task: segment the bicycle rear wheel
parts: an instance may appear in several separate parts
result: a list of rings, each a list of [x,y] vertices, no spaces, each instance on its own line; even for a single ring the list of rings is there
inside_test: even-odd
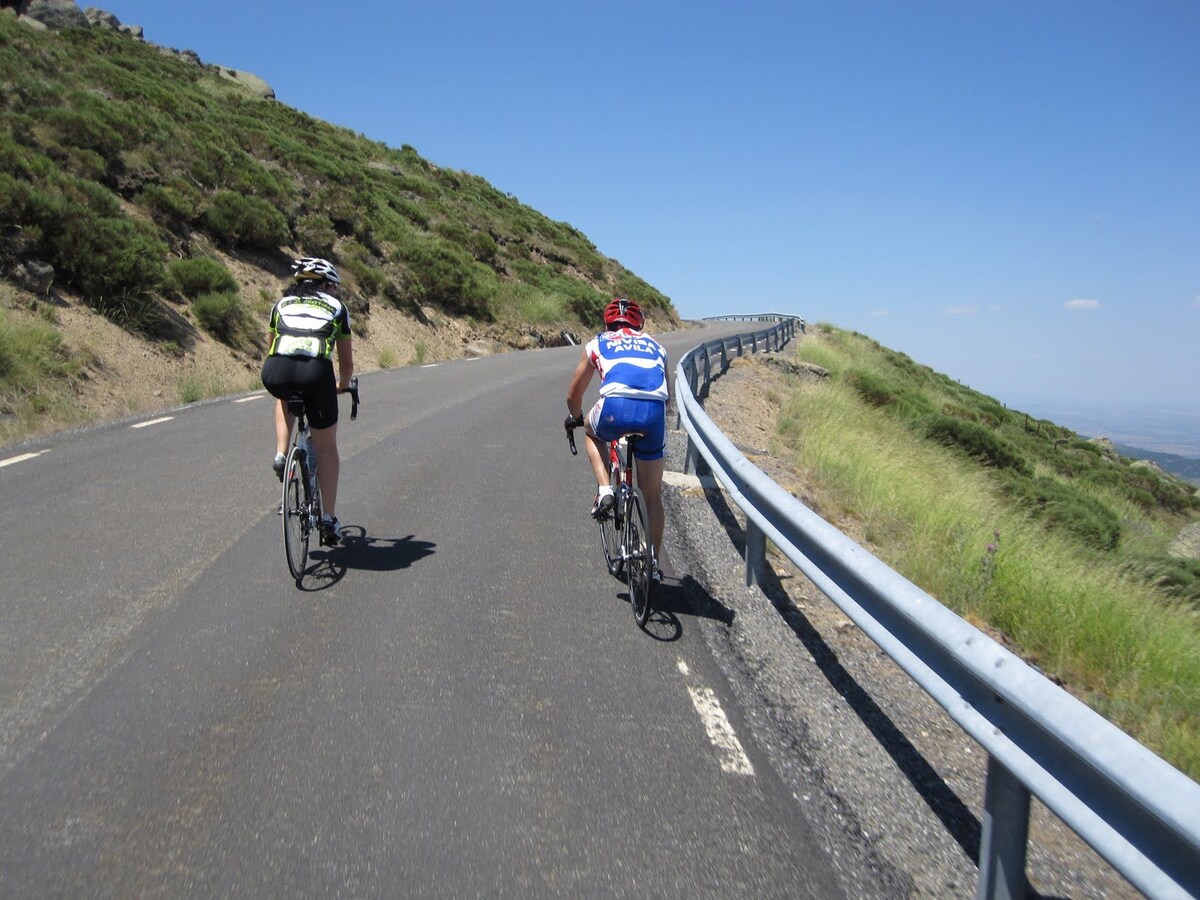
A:
[[[617,517],[615,508],[598,522],[601,546],[609,573],[615,577],[620,578],[623,570],[623,565],[620,553],[620,534],[616,521]]]
[[[631,607],[639,627],[644,627],[651,611],[651,561],[644,501],[640,491],[635,490],[630,498],[624,531],[626,556],[625,567]]]
[[[620,541],[622,530],[619,475],[611,478],[614,493],[615,503],[606,516],[598,521],[601,547],[605,557],[607,567],[610,574],[615,577],[620,578],[623,570]]]
[[[309,506],[310,502],[307,472],[305,468],[303,451],[293,446],[285,462],[282,503],[283,536],[287,561],[290,573],[297,580],[303,576],[307,562],[310,532]]]

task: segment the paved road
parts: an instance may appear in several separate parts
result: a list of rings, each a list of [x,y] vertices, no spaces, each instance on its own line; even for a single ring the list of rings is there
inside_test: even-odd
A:
[[[637,630],[619,584],[604,572],[587,512],[592,493],[583,459],[570,457],[561,429],[565,387],[579,350],[565,348],[373,373],[363,378],[360,420],[340,426],[343,468],[339,513],[351,540],[337,551],[313,550],[314,571],[297,587],[286,573],[271,470],[270,406],[266,396],[232,398],[70,434],[18,449],[39,455],[0,467],[5,522],[0,553],[0,896],[420,895],[839,896],[840,885],[797,804],[759,752],[679,590],[662,592],[669,611],[651,636]],[[672,357],[717,333],[692,331],[665,338]]]

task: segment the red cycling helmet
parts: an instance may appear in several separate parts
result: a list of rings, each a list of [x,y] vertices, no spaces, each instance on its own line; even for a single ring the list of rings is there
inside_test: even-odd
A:
[[[611,326],[622,323],[635,330],[641,330],[644,324],[644,317],[640,306],[636,301],[622,298],[616,298],[605,308],[604,319],[606,326]]]

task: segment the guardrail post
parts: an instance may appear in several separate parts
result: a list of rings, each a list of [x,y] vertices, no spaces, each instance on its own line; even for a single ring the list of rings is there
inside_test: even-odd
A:
[[[677,378],[675,387],[676,395],[675,401],[676,403],[676,430],[683,427],[682,413],[681,409],[683,405],[678,398],[678,394],[681,389]],[[687,363],[690,361],[686,359],[683,362],[684,365],[683,370],[685,374],[687,371]]]
[[[711,381],[711,360],[707,344],[703,347],[704,367],[704,384],[707,386]]]
[[[766,565],[766,539],[765,534],[759,526],[747,517],[745,531],[745,550],[746,586],[761,586],[765,583]]]
[[[726,340],[722,337],[721,342],[722,365],[721,369],[722,373],[728,371],[729,363]]]
[[[978,882],[976,900],[1022,900],[1026,895],[1026,859],[1030,803],[1030,792],[1012,773],[989,754],[981,839]]]
[[[685,453],[683,473],[690,475],[697,475],[700,456],[699,452],[695,444],[690,435],[689,434]]]

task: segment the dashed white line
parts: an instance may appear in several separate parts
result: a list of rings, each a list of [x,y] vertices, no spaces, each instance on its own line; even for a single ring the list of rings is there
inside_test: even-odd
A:
[[[688,691],[694,705],[703,722],[709,739],[720,755],[720,765],[723,771],[730,774],[753,776],[754,770],[714,693],[710,688],[694,688],[689,686]]]
[[[0,460],[0,468],[10,465],[29,460],[48,452],[46,449],[41,451],[32,452],[19,455],[2,460]]]
[[[254,400],[259,399],[264,396],[266,396],[266,392],[260,392],[249,396],[241,398],[234,401],[236,403],[241,403],[248,402]]]
[[[424,368],[429,368],[436,367],[441,364],[435,363],[433,364],[425,364],[420,367]]]
[[[694,706],[702,721],[711,744],[717,749],[720,757],[719,763],[723,771],[730,774],[749,776],[754,776],[754,769],[712,689],[707,687],[686,686]],[[678,670],[686,677],[691,673],[686,663],[681,659],[677,661]]]
[[[133,424],[129,427],[138,429],[165,422],[170,421],[175,417],[173,416],[167,416]]]

